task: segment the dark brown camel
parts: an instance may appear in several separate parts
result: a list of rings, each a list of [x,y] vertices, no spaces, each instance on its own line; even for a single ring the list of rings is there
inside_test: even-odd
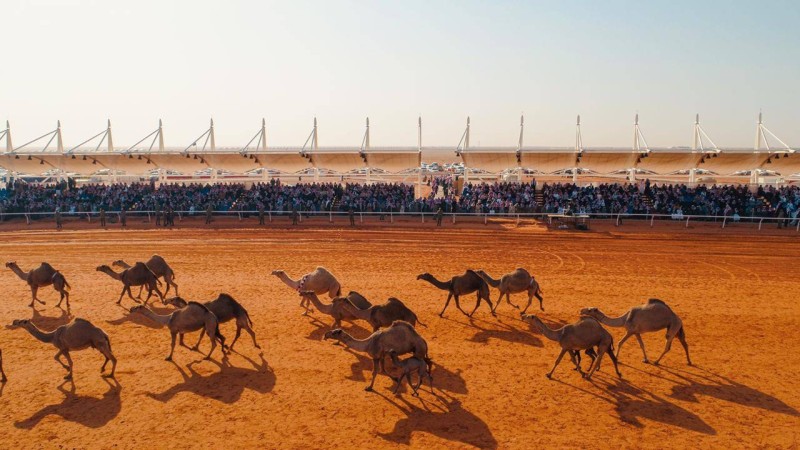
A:
[[[437,279],[432,275],[427,272],[417,276],[418,280],[422,279],[442,290],[448,291],[448,297],[444,307],[439,316],[442,317],[449,304],[451,299],[455,299],[456,306],[461,312],[470,317],[474,314],[482,300],[488,304],[492,314],[496,316],[490,297],[489,285],[477,274],[472,270],[467,270],[463,275],[455,276],[449,281],[441,281]],[[468,314],[460,307],[459,297],[473,292],[477,292],[477,301],[474,309]]]
[[[252,328],[253,324],[246,309],[230,295],[222,293],[215,300],[202,303],[217,317],[219,324],[235,320],[237,328],[235,337],[228,349],[232,350],[236,342],[240,336],[242,330],[247,331],[251,336],[255,347],[261,349],[256,340],[255,333]],[[170,304],[179,309],[185,308],[189,303],[181,297],[174,297],[166,300],[166,304]],[[197,343],[192,349],[197,350],[204,334],[202,332]]]
[[[22,271],[15,261],[10,261],[5,264],[7,268],[13,271],[17,276],[28,284],[31,290],[32,300],[29,306],[33,307],[36,300],[44,306],[45,302],[38,299],[37,294],[39,288],[52,285],[56,291],[60,293],[60,300],[56,307],[60,307],[63,300],[66,300],[67,309],[69,309],[69,294],[70,286],[63,275],[49,264],[44,262],[37,268],[26,272]]]

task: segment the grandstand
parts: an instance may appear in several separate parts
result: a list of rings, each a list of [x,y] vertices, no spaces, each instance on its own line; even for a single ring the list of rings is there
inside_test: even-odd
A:
[[[360,145],[344,147],[319,147],[317,120],[302,147],[268,147],[266,120],[244,147],[217,147],[213,119],[205,131],[185,148],[165,146],[164,127],[160,120],[157,128],[129,147],[115,147],[110,120],[101,132],[65,150],[60,121],[55,129],[19,146],[13,146],[11,125],[6,121],[6,129],[0,131],[0,140],[5,140],[5,149],[0,155],[0,167],[16,178],[44,177],[48,180],[59,180],[70,177],[82,182],[142,181],[156,179],[162,182],[189,180],[211,182],[223,180],[240,181],[280,178],[285,182],[300,181],[349,181],[366,182],[395,181],[422,184],[423,176],[444,169],[437,165],[435,169],[423,163],[423,157],[430,162],[449,152],[454,152],[460,163],[450,167],[450,171],[468,181],[472,179],[517,181],[542,180],[582,182],[643,179],[690,183],[707,182],[767,184],[784,182],[800,176],[800,155],[766,128],[759,113],[754,148],[719,148],[707,135],[696,117],[692,147],[657,148],[649,146],[639,126],[638,114],[635,119],[633,145],[629,148],[608,148],[584,147],[578,115],[574,147],[525,146],[524,141],[524,118],[520,122],[520,135],[516,146],[478,147],[470,145],[470,119],[456,147],[424,147],[422,141],[422,119],[418,121],[417,145],[406,147],[376,147],[371,145],[369,119]]]

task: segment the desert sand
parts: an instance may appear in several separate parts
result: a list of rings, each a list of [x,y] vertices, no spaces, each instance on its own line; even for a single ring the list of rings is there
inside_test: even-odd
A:
[[[137,223],[132,230],[69,229],[58,233],[43,226],[0,226],[0,260],[16,260],[25,271],[45,260],[63,272],[72,286],[72,314],[54,308],[59,295],[48,287],[39,291],[46,304],[31,311],[29,288],[4,266],[0,272],[0,326],[33,315],[34,323],[48,330],[81,316],[107,331],[119,362],[116,382],[100,378],[101,355],[92,349],[74,353],[75,383],[63,383],[64,370],[53,359],[55,348],[35,340],[25,331],[0,328],[0,345],[9,382],[0,388],[0,441],[5,448],[166,448],[170,447],[391,448],[410,446],[422,448],[649,447],[797,447],[800,436],[800,392],[797,381],[800,278],[798,235],[794,230],[755,232],[751,225],[734,228],[625,225],[619,228],[599,224],[592,233],[549,231],[540,225],[505,223],[446,226],[436,230],[432,223],[352,229],[310,222],[296,230],[279,225],[258,229],[252,222],[208,229],[195,225],[159,231]],[[451,305],[443,318],[437,317],[447,295],[415,277],[426,270],[443,279],[479,267],[496,276],[520,266],[529,268],[543,287],[545,312],[530,308],[553,327],[576,321],[580,307],[596,306],[615,316],[653,296],[664,300],[682,317],[695,366],[689,367],[678,341],[659,367],[644,364],[636,340],[627,341],[620,357],[623,380],[614,376],[609,359],[591,381],[584,380],[563,360],[551,381],[545,377],[560,349],[519,319],[518,311],[503,302],[495,319],[483,305],[470,320]],[[269,273],[280,268],[295,278],[319,265],[329,268],[342,282],[344,291],[357,290],[376,304],[393,295],[406,302],[428,327],[418,329],[428,342],[434,365],[434,392],[425,386],[416,399],[406,387],[395,397],[390,378],[379,376],[374,393],[365,392],[371,371],[371,360],[321,339],[333,320],[317,312],[304,318],[298,295]],[[115,259],[145,260],[154,253],[164,256],[174,268],[182,297],[208,301],[221,292],[230,293],[248,309],[264,352],[256,350],[245,333],[226,361],[217,349],[212,361],[178,346],[173,362],[167,362],[169,333],[141,316],[129,315],[130,298],[115,306],[122,285],[94,269]],[[663,349],[664,333],[643,336],[651,358]],[[368,336],[366,322],[343,323],[354,336]],[[221,330],[231,340],[236,326],[227,322]],[[474,306],[474,294],[462,300],[465,308]],[[617,343],[625,332],[610,328]],[[171,310],[156,303],[157,312]]]

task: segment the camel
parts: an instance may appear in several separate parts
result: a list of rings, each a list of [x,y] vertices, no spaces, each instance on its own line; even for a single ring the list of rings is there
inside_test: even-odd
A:
[[[409,323],[413,326],[416,326],[417,322],[424,327],[428,327],[417,319],[417,315],[412,311],[399,299],[391,297],[383,305],[374,305],[366,309],[359,309],[350,302],[344,302],[344,309],[356,318],[367,321],[373,327],[373,331],[376,331],[382,327],[387,327],[397,320],[401,320]]]
[[[527,292],[528,296],[528,303],[521,313],[526,313],[532,302],[534,295],[539,301],[541,310],[544,311],[543,304],[542,291],[539,284],[529,272],[522,268],[517,268],[515,271],[505,274],[499,279],[494,279],[481,269],[474,272],[488,284],[499,290],[500,294],[495,306],[495,311],[499,305],[504,295],[508,304],[517,309],[521,309],[516,305],[510,301],[510,294],[516,293]]]
[[[616,318],[608,317],[596,307],[582,309],[581,314],[592,316],[605,325],[612,327],[623,327],[627,330],[625,336],[620,340],[617,351],[618,358],[622,346],[631,336],[635,336],[639,343],[644,356],[643,363],[649,363],[644,344],[641,337],[641,333],[653,332],[666,329],[666,345],[664,351],[653,364],[657,366],[666,353],[670,350],[673,339],[677,336],[685,351],[688,365],[692,365],[686,340],[684,327],[681,320],[666,303],[658,299],[649,299],[646,304],[634,307],[624,314]]]
[[[216,316],[203,304],[197,302],[189,301],[186,307],[177,310],[168,315],[160,315],[153,312],[144,305],[137,305],[130,309],[130,313],[140,313],[161,325],[168,327],[171,333],[171,350],[165,361],[172,361],[177,336],[180,335],[180,344],[186,346],[183,342],[183,337],[185,333],[202,330],[201,335],[206,332],[211,340],[211,349],[204,359],[208,360],[216,347],[218,339],[222,347],[223,356],[225,354],[226,348],[224,343],[225,339],[219,331],[219,323]]]
[[[322,294],[327,293],[330,299],[341,295],[341,286],[337,279],[328,270],[323,267],[317,267],[314,271],[304,275],[297,281],[292,280],[283,270],[273,270],[272,275],[276,276],[282,280],[285,284],[297,292],[304,291],[312,291],[316,294]],[[305,308],[303,315],[307,315],[310,310],[308,298],[302,296],[300,306]]]
[[[160,291],[156,285],[160,282],[154,273],[142,262],[137,262],[134,266],[121,272],[117,273],[107,265],[102,265],[96,268],[97,271],[102,272],[123,283],[124,287],[116,304],[120,304],[125,293],[127,292],[129,297],[137,303],[141,303],[131,295],[131,286],[146,286],[148,289],[148,295],[144,304],[150,299],[154,291],[164,303],[164,296]]]
[[[538,328],[543,335],[548,339],[559,343],[562,349],[550,372],[545,375],[551,380],[554,371],[566,353],[570,353],[570,358],[578,371],[584,378],[590,379],[594,372],[598,370],[604,354],[608,353],[614,365],[617,375],[621,378],[622,376],[618,369],[616,357],[613,352],[613,336],[595,319],[588,316],[583,316],[576,322],[554,330],[545,325],[536,315],[528,314],[521,314],[522,319],[528,321]],[[597,346],[597,355],[588,371],[584,373],[576,360],[575,353]]]
[[[112,364],[111,372],[103,377],[113,378],[117,362],[112,352],[109,337],[104,331],[85,319],[77,318],[71,322],[61,326],[50,332],[41,331],[29,320],[14,320],[10,328],[24,328],[34,337],[44,343],[51,343],[59,350],[54,359],[62,365],[68,372],[64,379],[71,380],[73,375],[73,362],[68,352],[81,350],[91,347],[96,349],[106,358],[101,368],[101,374],[105,369],[107,364],[110,360]],[[63,354],[68,364],[63,363],[60,358]]]
[[[357,318],[350,310],[359,310],[352,306],[348,298],[342,297],[335,297],[330,305],[322,303],[313,291],[301,291],[300,294],[306,301],[311,303],[321,313],[331,316],[334,320],[332,327],[333,329],[341,327],[341,320],[353,320]],[[346,309],[346,304],[352,307],[351,309]]]
[[[488,284],[478,275],[473,270],[467,270],[463,275],[455,276],[449,281],[441,281],[437,279],[432,275],[428,273],[424,273],[417,276],[418,280],[423,279],[439,289],[448,291],[449,294],[444,307],[438,316],[442,317],[450,302],[451,298],[455,299],[456,306],[461,312],[470,317],[475,313],[482,299],[487,302],[493,315],[495,315],[494,309],[491,302]],[[477,301],[474,309],[468,314],[460,307],[459,296],[466,295],[477,291]]]
[[[3,362],[2,355],[2,350],[0,350],[0,383],[5,383],[7,382],[7,378],[5,372],[4,373],[2,362]]]
[[[224,323],[235,319],[237,328],[235,337],[229,347],[229,351],[232,351],[234,346],[240,335],[242,330],[247,331],[251,336],[255,347],[261,349],[256,340],[255,333],[252,328],[253,324],[246,309],[231,296],[222,292],[215,300],[202,303],[216,316],[219,323]],[[188,305],[187,301],[180,297],[175,297],[165,301],[170,304],[179,309],[184,308]],[[200,339],[193,348],[195,349],[199,348]],[[200,340],[204,335],[201,332]]]
[[[392,349],[389,353],[394,365],[401,369],[402,373],[397,381],[397,385],[393,394],[397,394],[402,383],[403,378],[406,377],[409,385],[413,390],[412,396],[418,397],[418,390],[423,381],[423,377],[427,377],[429,380],[431,391],[433,391],[432,382],[432,377],[428,368],[428,364],[424,360],[414,356],[412,356],[403,360],[400,360],[396,352]],[[419,379],[417,384],[415,387],[412,383],[411,375],[413,372],[417,372]]]
[[[69,301],[69,292],[71,287],[63,275],[49,264],[44,262],[37,268],[26,272],[22,271],[15,261],[6,262],[6,267],[10,269],[21,279],[27,283],[30,287],[32,295],[32,300],[29,306],[33,308],[35,300],[45,306],[45,302],[38,299],[37,294],[39,288],[53,285],[54,289],[60,294],[60,299],[56,307],[60,307],[62,301],[66,299],[66,305],[68,310],[70,308]]]
[[[145,264],[156,276],[158,278],[163,278],[166,285],[165,295],[169,294],[170,286],[173,286],[175,290],[175,295],[178,296],[178,285],[174,282],[175,276],[174,272],[164,259],[164,258],[158,255],[153,255]],[[124,269],[128,269],[132,267],[123,260],[120,259],[113,262],[112,266]],[[143,287],[142,286],[136,298],[141,298]]]
[[[390,327],[376,331],[367,338],[362,340],[356,339],[341,329],[332,330],[325,333],[324,339],[334,339],[344,344],[353,350],[367,353],[373,360],[373,367],[371,383],[364,390],[372,392],[379,366],[385,374],[384,358],[392,349],[398,354],[410,353],[426,362],[432,368],[432,362],[428,357],[428,346],[426,340],[419,335],[411,324],[401,321],[396,321]]]

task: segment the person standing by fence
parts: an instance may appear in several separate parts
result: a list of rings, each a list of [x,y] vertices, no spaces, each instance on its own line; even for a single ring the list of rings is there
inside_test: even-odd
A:
[[[348,213],[350,224],[351,226],[355,226],[354,213],[352,206],[348,208]]]
[[[443,213],[443,211],[441,207],[439,207],[436,213],[436,219],[437,227],[441,227],[442,223]]]
[[[264,225],[265,223],[265,210],[263,204],[260,204],[258,208],[258,213],[259,225]]]
[[[99,214],[100,224],[102,228],[105,228],[106,226],[106,213],[104,208],[101,208]]]
[[[56,209],[55,214],[56,229],[59,230],[63,229],[62,222],[62,217],[61,213],[59,209]]]
[[[127,213],[126,208],[123,207],[120,213],[120,219],[121,227],[127,227]]]
[[[212,219],[213,210],[211,205],[210,203],[207,207],[206,212],[206,219],[205,224],[208,225],[211,223]]]
[[[292,220],[292,225],[296,225],[298,224],[299,214],[295,206],[294,208],[293,206],[291,214]]]

